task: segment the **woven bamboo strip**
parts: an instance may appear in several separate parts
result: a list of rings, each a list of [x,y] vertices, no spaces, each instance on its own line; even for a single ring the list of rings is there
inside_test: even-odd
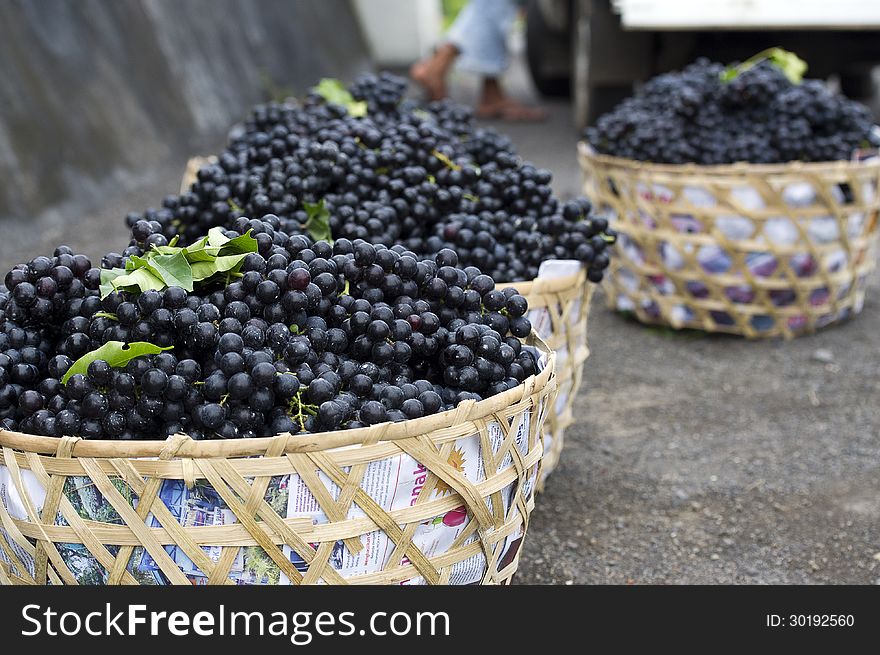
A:
[[[182,527],[164,504],[160,502],[153,502],[150,507],[159,524],[167,527],[152,529],[155,533],[154,537],[162,545],[177,545],[199,569],[210,575],[215,567],[215,563],[200,546],[213,544],[218,542],[209,540],[198,544],[189,532]],[[138,497],[147,496],[149,492],[146,485],[160,479],[148,477],[148,482],[144,481],[131,465],[130,460],[113,460],[114,466],[122,479],[129,485]],[[132,534],[130,542],[117,544],[125,547],[132,547],[140,545],[139,540]],[[105,543],[117,543],[113,539],[102,535],[101,540]],[[94,531],[104,526],[99,523],[92,523],[90,528]],[[108,581],[111,585],[114,579],[112,574]],[[66,541],[62,538],[55,538],[54,541]],[[162,535],[166,534],[166,528],[168,534],[163,540]],[[228,580],[227,584],[232,584],[232,580]]]
[[[584,365],[589,355],[588,340],[588,328],[589,308],[595,286],[587,281],[584,269],[575,275],[553,278],[541,278],[501,285],[514,287],[527,298],[531,316],[538,312],[546,312],[549,329],[541,334],[542,338],[554,352],[565,351],[566,357],[558,356],[557,378],[559,389],[559,400],[548,416],[547,434],[551,436],[542,465],[543,471],[537,490],[542,490],[546,480],[558,464],[564,445],[564,430],[574,422],[574,407],[583,379]]]
[[[220,526],[199,526],[183,531],[177,522],[164,506],[156,505],[162,527],[149,528],[155,535],[155,540],[164,545],[182,544],[182,535],[188,535],[194,545],[228,545],[251,546],[256,544],[243,527],[236,524]],[[311,541],[345,540],[379,528],[367,517],[315,525],[308,519],[284,519],[285,523],[295,532]],[[425,501],[413,506],[391,511],[389,515],[394,523],[401,524],[419,523],[453,509],[460,503],[454,495]],[[26,520],[9,519],[12,527],[20,531],[25,537],[36,538],[45,532],[54,542],[69,543],[78,543],[80,533],[71,526],[36,526]],[[127,526],[92,522],[81,519],[83,525],[104,543],[118,545],[139,545],[138,539]],[[518,473],[512,466],[499,471],[498,475],[476,484],[482,496],[491,497],[515,481]],[[539,451],[532,451],[523,460],[524,468],[529,469],[539,464],[540,455]],[[133,484],[132,489],[137,493],[144,485]],[[283,543],[276,533],[273,537],[276,543]],[[32,552],[34,546],[27,544]],[[45,462],[51,458],[41,458]],[[4,509],[0,503],[0,513]]]
[[[38,542],[35,550],[34,581],[38,584],[46,584],[48,576],[48,559],[51,559],[56,570],[66,569],[60,554],[54,544],[44,539],[42,545]],[[28,494],[24,483],[21,470],[16,466],[10,466],[9,470],[14,485],[25,507],[28,518],[42,526],[42,520]],[[60,575],[66,584],[75,584],[73,577],[68,571]],[[65,440],[61,440],[60,450],[66,453],[68,449]],[[50,520],[54,521],[55,517],[53,513]]]
[[[880,209],[880,158],[873,157],[860,161],[758,165],[740,163],[726,166],[662,165],[598,155],[581,142],[578,155],[585,177],[585,192],[599,209],[608,213],[620,237],[605,288],[611,308],[631,310],[640,321],[737,334],[750,338],[790,337],[815,330],[859,312],[863,303],[867,277],[875,269],[878,243],[878,213]],[[699,254],[709,249],[708,265],[700,262]]]
[[[167,513],[160,517],[161,527],[149,528],[157,542],[163,545],[182,545],[184,534],[194,545],[203,546],[213,545],[226,546],[256,546],[256,542],[243,526],[236,524],[217,526],[196,526],[183,530],[171,514]],[[293,531],[310,541],[337,541],[349,539],[380,528],[370,517],[365,517],[315,525],[308,519],[283,519],[284,523]],[[397,524],[417,524],[454,509],[461,504],[456,496],[446,496],[389,512],[390,519]],[[38,526],[26,520],[10,519],[11,523],[24,537],[35,539],[43,535],[57,543],[79,543],[79,533],[70,526],[54,525]],[[140,546],[139,538],[125,525],[109,524],[83,520],[83,524],[101,543],[124,546]],[[517,472],[512,466],[492,478],[476,485],[483,497],[490,497],[517,480]],[[536,466],[540,459],[538,451],[523,459],[526,470]],[[284,540],[274,531],[269,534],[275,544],[281,544]],[[161,511],[161,507],[156,503],[155,508]],[[32,552],[34,547],[28,544]]]
[[[77,534],[77,539],[64,543],[76,543],[84,545],[95,560],[106,570],[112,568],[114,561],[113,555],[99,539],[89,531],[84,521],[79,515],[67,497],[61,497],[60,512],[63,518]],[[44,488],[48,488],[52,481],[41,464],[46,458],[37,457],[28,452],[29,457],[28,461],[30,470],[34,473],[37,479]],[[121,583],[128,585],[137,583],[130,574],[124,574]],[[63,439],[59,439],[59,448],[62,452],[66,451],[67,447]]]
[[[313,491],[315,498],[322,510],[330,519],[331,523],[338,524],[345,522],[348,505],[344,503],[340,503],[333,499],[326,487],[320,483],[317,473],[317,469],[306,455],[291,455],[287,456],[295,471]],[[343,540],[345,545],[352,554],[356,554],[362,550],[363,544],[353,537],[348,537]]]

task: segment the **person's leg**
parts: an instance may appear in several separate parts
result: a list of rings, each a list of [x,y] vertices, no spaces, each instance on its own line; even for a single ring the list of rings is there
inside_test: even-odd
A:
[[[484,77],[477,113],[480,117],[507,120],[542,120],[546,113],[541,109],[524,105],[512,99],[504,93],[499,80],[508,64],[507,38],[517,12],[517,6],[514,0],[471,0],[461,11],[447,34],[447,42],[438,48],[432,56],[413,65],[410,72],[413,79],[424,88],[430,101],[446,97],[446,77],[452,65],[458,60],[458,66],[462,69],[479,74]]]
[[[456,46],[461,55],[457,64],[460,69],[487,77],[501,77],[508,64],[507,38],[517,14],[517,5],[515,0],[470,0],[460,13],[448,31],[447,41]]]
[[[445,43],[437,48],[433,55],[412,65],[410,69],[410,77],[423,87],[429,100],[433,101],[445,98],[447,94],[446,85],[446,78],[453,63],[460,53],[457,47],[451,43]]]
[[[411,77],[424,88],[430,100],[436,100],[446,96],[446,76],[457,58],[461,68],[484,76],[499,77],[507,66],[506,36],[516,14],[515,0],[471,0],[461,10],[447,33],[445,43],[436,49],[432,55],[414,64],[410,70]]]

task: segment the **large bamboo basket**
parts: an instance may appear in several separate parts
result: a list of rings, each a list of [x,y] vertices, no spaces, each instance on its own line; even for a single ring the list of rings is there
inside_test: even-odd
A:
[[[843,320],[862,311],[867,277],[876,265],[878,212],[880,205],[880,160],[875,156],[857,161],[755,165],[741,163],[722,166],[660,165],[595,154],[585,143],[579,143],[579,158],[585,177],[585,193],[601,211],[606,211],[620,235],[605,288],[611,308],[631,312],[642,322],[737,334],[752,338],[782,336],[788,338]]]
[[[586,279],[586,271],[582,266],[578,273],[556,278],[544,278],[499,285],[499,287],[512,286],[527,298],[529,305],[529,318],[536,333],[556,353],[556,369],[558,392],[554,410],[548,415],[544,447],[545,451],[542,473],[537,490],[542,491],[547,478],[558,464],[564,445],[564,430],[574,422],[573,407],[583,380],[584,365],[589,355],[588,340],[588,321],[590,304],[595,286]]]
[[[188,159],[185,168],[184,173],[181,179],[180,193],[183,194],[190,190],[191,185],[196,181],[198,172],[203,167],[209,165],[216,164],[217,160],[216,156],[196,156]]]
[[[527,298],[530,310],[529,316],[538,335],[557,354],[556,370],[559,392],[556,403],[556,411],[548,416],[542,478],[538,485],[538,491],[543,490],[544,483],[559,461],[564,442],[564,431],[573,421],[573,406],[582,381],[584,364],[589,354],[587,342],[587,327],[590,302],[595,286],[587,281],[584,269],[575,274],[552,279],[537,278],[533,280],[499,284],[500,289],[511,285]],[[216,163],[216,157],[194,157],[188,160],[181,184],[181,192],[185,192],[196,179],[198,170],[205,165]]]
[[[479,402],[467,401],[452,410],[427,417],[361,429],[300,436],[285,434],[265,439],[194,441],[182,434],[157,442],[90,441],[67,437],[57,439],[0,430],[0,584],[219,584],[250,583],[407,584],[508,583],[516,570],[532,507],[542,456],[542,425],[556,393],[555,355],[534,336],[530,340],[545,362],[543,370],[516,388]],[[312,507],[305,515],[291,515],[290,504]]]

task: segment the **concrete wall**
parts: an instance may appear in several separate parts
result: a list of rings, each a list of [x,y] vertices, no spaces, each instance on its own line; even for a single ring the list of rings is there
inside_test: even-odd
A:
[[[11,218],[20,219],[71,201],[88,209],[105,193],[122,189],[163,162],[182,159],[199,148],[218,145],[230,125],[245,115],[249,106],[281,91],[301,93],[323,75],[348,79],[366,66],[366,49],[349,0],[5,0],[0,7],[0,228]]]

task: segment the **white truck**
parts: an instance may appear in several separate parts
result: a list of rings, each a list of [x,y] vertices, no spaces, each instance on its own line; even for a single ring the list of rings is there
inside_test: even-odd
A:
[[[808,76],[822,78],[837,75],[843,92],[850,97],[863,100],[873,97],[872,69],[880,62],[880,0],[675,0],[528,0],[526,36],[528,65],[537,88],[546,95],[572,94],[575,125],[583,127],[632,92],[632,85],[665,71],[679,69],[701,55],[720,61],[742,60],[770,46],[780,46],[796,53],[809,64]]]

